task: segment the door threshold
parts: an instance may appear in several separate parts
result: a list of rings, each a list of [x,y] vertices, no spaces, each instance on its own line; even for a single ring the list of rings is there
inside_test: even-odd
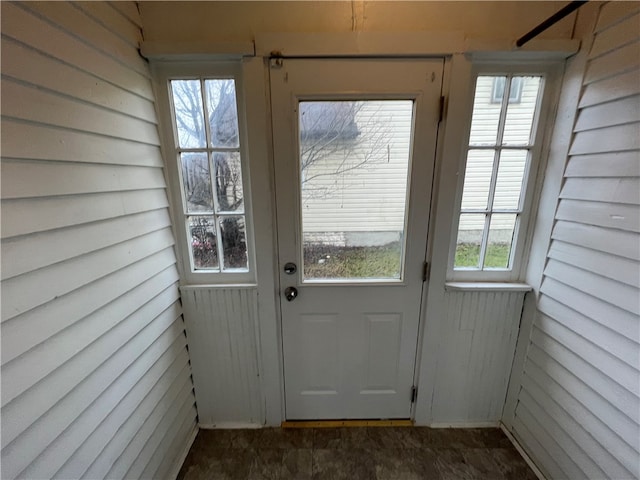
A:
[[[405,419],[399,420],[335,420],[299,421],[283,421],[281,424],[281,428],[285,429],[306,428],[326,428],[349,427],[412,427],[414,424],[413,420]]]

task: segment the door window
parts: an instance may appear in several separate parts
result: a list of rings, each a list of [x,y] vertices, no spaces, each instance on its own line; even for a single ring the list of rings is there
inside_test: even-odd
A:
[[[340,280],[402,280],[405,241],[407,188],[413,125],[414,100],[351,100],[347,101],[301,101],[298,108],[300,195],[303,253],[303,277],[305,281]]]

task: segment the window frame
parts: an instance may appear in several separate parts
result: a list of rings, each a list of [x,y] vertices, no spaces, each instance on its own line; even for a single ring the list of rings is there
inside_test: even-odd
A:
[[[477,61],[472,65],[468,88],[468,105],[463,125],[464,131],[464,142],[460,151],[458,174],[450,236],[447,270],[447,282],[522,282],[528,260],[527,251],[530,247],[532,229],[537,201],[541,188],[540,181],[548,152],[548,144],[552,128],[551,113],[557,94],[557,88],[561,65],[557,62],[546,63],[522,61],[488,62]],[[531,147],[527,147],[530,153],[523,180],[523,189],[521,195],[521,211],[515,227],[510,255],[511,269],[455,269],[454,265],[468,151],[473,148],[469,146],[476,83],[478,76],[494,76],[492,75],[542,76],[542,94],[538,101],[538,108],[534,115],[533,125],[534,131]],[[512,102],[508,100],[504,106],[508,107]]]
[[[172,227],[176,240],[175,248],[182,284],[191,285],[256,285],[256,258],[250,183],[248,138],[246,123],[246,110],[243,89],[243,70],[241,61],[201,61],[184,62],[152,62],[152,69],[154,88],[156,95],[159,126],[165,174],[168,190]],[[236,104],[238,119],[239,147],[244,207],[244,214],[237,214],[244,217],[245,225],[245,239],[247,251],[247,270],[234,269],[227,271],[195,270],[190,250],[191,236],[189,232],[188,217],[202,215],[197,213],[187,213],[180,159],[180,150],[177,130],[174,126],[174,107],[170,87],[171,80],[205,80],[208,79],[233,79],[235,84]],[[216,148],[207,145],[205,151],[215,152]],[[203,214],[217,219],[219,216],[215,209],[213,215]],[[215,189],[213,181],[211,187]]]

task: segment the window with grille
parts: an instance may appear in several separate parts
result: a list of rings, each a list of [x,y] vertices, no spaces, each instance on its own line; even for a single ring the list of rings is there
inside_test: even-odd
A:
[[[530,190],[528,181],[532,168],[532,158],[536,143],[536,133],[544,81],[543,75],[479,75],[476,79],[474,100],[461,196],[457,234],[453,259],[453,273],[460,272],[509,272],[513,267],[522,238],[519,234],[523,224],[524,205]]]
[[[244,195],[241,154],[241,144],[235,82],[234,78],[197,78],[193,79],[171,79],[169,83],[176,152],[182,199],[182,212],[188,247],[191,272],[228,273],[240,273],[249,271]]]

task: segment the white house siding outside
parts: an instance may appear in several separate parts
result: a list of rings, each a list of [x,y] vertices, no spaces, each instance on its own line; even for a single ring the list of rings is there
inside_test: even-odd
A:
[[[502,144],[512,146],[527,146],[532,136],[532,127],[540,86],[540,77],[517,77],[521,83],[521,88],[513,81],[507,110],[504,135]],[[479,76],[477,80],[473,112],[473,120],[469,140],[470,149],[474,146],[492,146],[496,144],[496,137],[501,106],[493,91],[496,76]],[[462,209],[481,209],[486,208],[494,159],[494,150],[470,150],[467,158],[462,203]],[[523,150],[502,150],[493,208],[512,208],[517,206],[527,165],[527,151]],[[484,226],[484,215],[464,216],[460,219],[458,242],[471,241],[480,237]],[[510,241],[514,221],[499,216],[492,219],[492,237],[506,242]]]
[[[331,153],[302,171],[302,208],[304,240],[308,242],[320,242],[350,246],[381,245],[401,239],[403,230],[408,166],[413,125],[413,106],[411,100],[363,102],[354,116],[359,133],[354,139],[336,140],[344,145],[342,149],[328,148]],[[473,145],[494,145],[501,102],[492,102],[494,77],[483,76],[478,78],[474,108],[474,120],[470,141]],[[533,112],[536,104],[539,85],[538,78],[523,78],[521,96],[509,104],[507,116],[508,131],[505,135],[505,141],[524,145],[528,143]],[[493,150],[486,150],[480,155],[472,154],[467,166],[464,185],[465,193],[463,205],[470,208],[485,208],[493,162]],[[512,160],[503,166],[498,177],[499,190],[496,194],[494,205],[498,207],[516,203],[519,196],[526,163],[524,152],[505,152]],[[474,219],[463,219],[460,228],[462,234],[475,239],[484,227],[484,214]],[[511,237],[512,222],[507,221],[493,225],[505,228],[505,240]]]
[[[403,230],[408,166],[410,149],[413,111],[413,102],[409,100],[350,103],[355,107],[354,118],[358,133],[354,138],[340,138],[324,149],[326,156],[318,154],[319,160],[302,170],[302,212],[304,237],[305,241],[319,241],[348,246],[361,245],[382,245],[399,240]],[[304,141],[301,147],[304,151],[308,146]],[[340,148],[331,148],[338,143]]]

